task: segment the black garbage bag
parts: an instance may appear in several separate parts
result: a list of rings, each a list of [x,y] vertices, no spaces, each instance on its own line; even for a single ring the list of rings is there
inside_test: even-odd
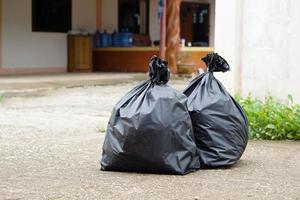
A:
[[[114,106],[108,126],[103,148],[101,166],[101,170],[124,171],[175,174],[185,174],[196,170],[200,168],[198,155],[193,133],[192,123],[187,108],[187,97],[176,91],[166,84],[168,82],[170,73],[165,60],[162,60],[157,57],[152,57],[150,63],[149,68],[150,79],[137,86],[128,93]]]
[[[222,84],[214,77],[213,72],[225,72],[231,69],[228,64],[222,57],[215,53],[209,54],[204,58],[202,60],[207,64],[208,72],[199,75],[194,79],[191,82],[184,92],[184,94],[188,96],[188,107],[193,125],[196,143],[199,151],[201,167],[206,168],[228,167],[236,163],[244,152],[248,141],[248,122],[245,114],[240,106],[226,90]]]

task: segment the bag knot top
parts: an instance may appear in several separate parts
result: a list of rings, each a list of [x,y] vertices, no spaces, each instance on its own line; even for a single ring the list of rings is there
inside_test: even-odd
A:
[[[158,58],[157,56],[153,56],[150,61],[149,66],[149,75],[151,79],[152,83],[159,84],[166,84],[169,80],[170,76],[170,72],[168,67],[168,63],[166,60]]]
[[[222,57],[216,53],[210,53],[205,57],[201,59],[205,62],[209,72],[225,72],[230,70],[230,67],[226,60]]]

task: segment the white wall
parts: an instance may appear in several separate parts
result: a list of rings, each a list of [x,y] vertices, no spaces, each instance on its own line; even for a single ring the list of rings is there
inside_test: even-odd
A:
[[[287,99],[287,95],[290,94],[294,97],[295,102],[300,102],[300,81],[299,77],[300,71],[300,53],[299,49],[300,43],[300,1],[294,0],[245,0],[241,1],[237,0],[216,0],[216,25],[215,50],[227,59],[232,68],[231,72],[217,75],[229,90],[232,94],[238,92],[245,96],[251,93],[252,96],[262,99],[269,95],[274,96],[282,100]]]
[[[240,0],[216,0],[215,31],[215,51],[225,58],[228,62],[231,67],[231,71],[224,73],[219,72],[215,74],[225,86],[229,92],[233,94],[239,91],[239,73],[241,66],[240,59],[240,40],[239,38],[241,33],[240,24],[240,13],[239,8]]]
[[[300,8],[300,2],[296,0],[245,0],[243,7],[244,12],[243,15],[243,33],[242,41],[243,45],[242,56],[243,62],[242,81],[242,94],[246,95],[250,93],[262,99],[269,94],[285,100],[288,94],[292,94],[296,101],[300,102],[300,78],[299,80],[300,69],[298,64],[300,61],[300,55],[299,51],[300,39],[299,37],[300,33],[300,16],[299,12]],[[259,3],[260,6],[255,6]]]
[[[31,0],[2,0],[2,67],[21,67],[19,68],[28,67],[67,67],[67,57],[66,34],[58,33],[46,33],[32,32],[31,21]],[[86,28],[91,31],[95,29],[95,0],[73,0],[73,28]]]
[[[285,81],[285,89],[283,94],[285,98],[286,94],[290,94],[294,96],[294,100],[300,104],[300,47],[300,11],[299,13],[300,7],[300,1],[296,0],[291,0],[290,2],[289,19],[290,19],[289,24],[288,36],[289,42],[288,57],[288,61],[289,68],[286,70],[288,74],[287,77],[287,81]],[[285,64],[284,62],[283,67]]]

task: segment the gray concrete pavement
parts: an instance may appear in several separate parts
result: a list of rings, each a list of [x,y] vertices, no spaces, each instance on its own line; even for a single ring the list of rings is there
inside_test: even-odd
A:
[[[138,82],[127,83],[122,84],[93,86],[85,87],[60,87],[56,89],[39,90],[34,92],[25,91],[26,95],[5,95],[4,99],[0,104],[0,199],[105,199],[183,199],[192,200],[196,197],[202,199],[300,199],[300,143],[285,141],[274,142],[264,141],[250,141],[245,153],[239,163],[231,169],[215,170],[203,170],[184,176],[160,175],[129,173],[107,172],[100,171],[99,162],[103,140],[105,135],[104,131],[113,105],[122,96]],[[181,90],[187,82],[178,80],[169,83],[176,88]]]

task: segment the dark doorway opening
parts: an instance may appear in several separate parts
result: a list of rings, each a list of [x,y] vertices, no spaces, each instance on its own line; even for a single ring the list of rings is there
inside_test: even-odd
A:
[[[149,30],[149,0],[119,0],[118,3],[118,8],[119,12],[118,17],[118,30],[121,32],[126,32],[128,31],[137,34],[148,34]]]
[[[181,5],[180,14],[180,18],[181,38],[185,39],[187,43],[191,42],[192,46],[209,46],[209,19],[210,15],[209,10],[210,5],[208,4],[200,3],[186,2],[182,2]]]

